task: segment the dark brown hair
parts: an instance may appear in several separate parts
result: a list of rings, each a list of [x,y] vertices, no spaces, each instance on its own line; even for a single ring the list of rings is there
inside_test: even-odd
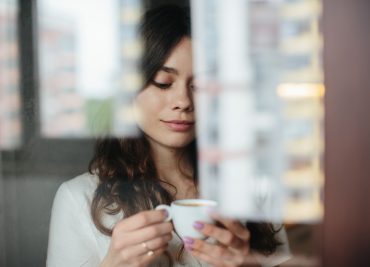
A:
[[[113,231],[102,223],[102,214],[117,214],[122,211],[126,218],[141,211],[151,209],[160,204],[168,204],[173,201],[175,196],[166,190],[163,184],[169,185],[176,190],[174,186],[162,181],[158,175],[151,153],[150,146],[143,133],[138,138],[105,138],[99,139],[96,143],[94,155],[89,166],[89,171],[99,177],[99,183],[94,196],[91,207],[91,215],[97,229],[104,234],[111,235]],[[150,83],[156,73],[162,66],[173,49],[183,37],[190,37],[190,22],[189,13],[182,8],[175,6],[163,6],[149,11],[143,17],[143,21],[140,29],[145,46],[142,62],[143,73],[146,85]],[[251,233],[250,245],[252,249],[267,255],[274,252],[279,243],[274,236],[276,232],[270,224],[262,223],[248,223],[247,226]],[[197,163],[196,142],[194,139],[184,150],[184,156],[180,158],[180,162],[186,156],[191,158],[193,170],[192,178],[195,186],[197,185]]]

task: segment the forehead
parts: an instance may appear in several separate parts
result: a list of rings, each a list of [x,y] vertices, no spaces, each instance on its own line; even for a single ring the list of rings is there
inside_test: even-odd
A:
[[[184,37],[174,48],[167,59],[164,64],[165,67],[173,68],[179,71],[180,72],[192,72],[193,55],[192,54],[192,46],[191,39],[187,37]]]

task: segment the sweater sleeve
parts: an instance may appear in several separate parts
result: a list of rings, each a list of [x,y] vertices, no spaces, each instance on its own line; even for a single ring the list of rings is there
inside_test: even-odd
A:
[[[74,197],[67,183],[63,183],[59,188],[54,199],[51,215],[51,219],[49,233],[49,239],[47,257],[47,267],[78,267],[82,266],[87,267],[99,266],[100,261],[98,256],[97,245],[89,222],[90,218],[89,207],[84,201],[83,197],[78,198]]]

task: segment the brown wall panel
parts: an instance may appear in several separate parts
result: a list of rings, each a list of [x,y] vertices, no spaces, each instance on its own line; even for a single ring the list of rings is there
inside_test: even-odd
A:
[[[326,90],[326,157],[325,216],[323,230],[323,266],[327,267],[336,266],[370,266],[370,141],[370,0],[323,0],[324,65]]]

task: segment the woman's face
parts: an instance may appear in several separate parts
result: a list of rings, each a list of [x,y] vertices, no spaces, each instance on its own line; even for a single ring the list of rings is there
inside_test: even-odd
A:
[[[195,133],[195,124],[193,94],[193,79],[192,56],[191,40],[185,36],[173,50],[161,68],[156,74],[152,82],[137,95],[135,103],[139,113],[138,120],[138,125],[145,134],[152,146],[162,146],[175,149],[182,148],[189,144],[194,139]]]

